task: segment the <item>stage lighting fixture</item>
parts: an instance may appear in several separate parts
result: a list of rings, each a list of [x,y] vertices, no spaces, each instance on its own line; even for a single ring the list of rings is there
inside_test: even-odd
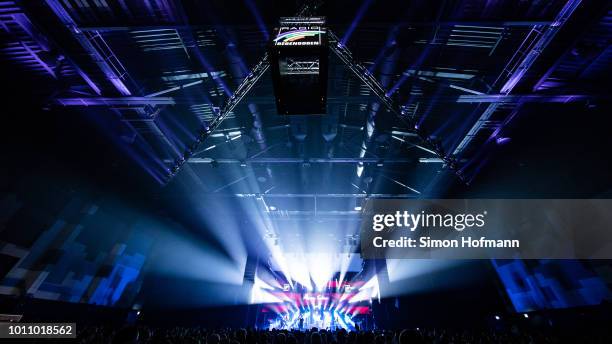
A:
[[[278,209],[274,206],[270,206],[267,208],[271,211],[275,211]]]
[[[524,318],[527,318],[525,319],[529,318],[529,315],[527,313],[525,313],[523,314]]]
[[[496,139],[496,143],[499,145],[503,145],[510,142],[511,139],[508,137],[497,137]]]
[[[327,43],[327,36],[324,17],[282,17],[279,22],[279,27],[275,29],[275,34],[269,46],[269,54],[274,88],[278,113],[282,115],[297,115],[326,114],[327,88],[328,50]]]
[[[494,316],[495,320],[499,320],[502,318],[500,316],[496,315],[495,314],[495,318]]]

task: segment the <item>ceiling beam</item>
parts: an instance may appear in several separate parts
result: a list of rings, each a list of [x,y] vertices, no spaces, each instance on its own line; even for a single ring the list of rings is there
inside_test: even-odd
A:
[[[507,21],[406,21],[397,25],[403,27],[434,26],[456,26],[495,27],[531,27],[537,25],[550,25],[553,21],[542,21],[511,20]],[[78,28],[83,31],[115,31],[119,32],[124,31],[174,30],[197,29],[213,29],[215,25],[196,24],[192,25],[123,25],[115,26],[93,25],[85,25]],[[256,31],[260,30],[258,26],[239,24],[228,24],[224,26],[240,29],[247,29],[251,28]],[[364,24],[364,27],[371,28],[388,28],[389,23],[382,23],[373,22]]]
[[[369,198],[416,198],[419,196],[414,194],[385,194],[373,193],[369,194],[365,193],[353,193],[323,194],[301,193],[276,193],[272,194],[256,193],[248,194],[239,193],[235,194],[229,194],[231,195],[244,198],[267,198],[265,199],[274,198]]]
[[[543,26],[535,25],[527,35],[524,41],[511,58],[502,72],[494,83],[494,85],[499,81],[505,81],[499,91],[500,94],[509,96],[517,84],[521,81],[528,71],[568,20],[581,3],[581,0],[568,0],[555,19],[555,25]],[[461,156],[482,128],[486,126],[490,119],[497,109],[499,102],[491,102],[491,104],[485,109],[476,122],[466,134],[453,151],[453,156]],[[571,102],[571,97],[567,99]]]
[[[189,158],[186,162],[194,164],[278,164],[288,164],[292,163],[297,164],[326,163],[346,163],[350,164],[359,163],[372,163],[387,164],[410,163],[420,162],[421,163],[443,163],[443,160],[439,158],[363,158],[356,157],[338,158],[303,158],[281,157],[256,157],[258,158],[244,159],[244,160],[232,158]]]
[[[56,98],[55,100],[59,106],[82,106],[86,107],[91,106],[106,106],[110,107],[115,106],[140,107],[150,105],[152,106],[157,105],[174,105],[178,103],[171,97],[79,97],[75,98]]]
[[[562,94],[558,95],[532,94],[525,95],[513,94],[494,94],[447,96],[435,96],[436,102],[445,103],[517,103],[521,102],[536,103],[563,103],[596,100],[609,100],[609,96],[605,95],[589,94]],[[57,105],[66,106],[116,106],[139,107],[149,105],[165,105],[188,104],[198,103],[196,100],[184,97],[80,97],[76,98],[55,98]],[[352,96],[328,97],[328,104],[364,104],[373,100],[374,96],[360,96]],[[268,105],[274,105],[275,101],[273,97],[247,97],[249,103]],[[420,100],[433,100],[435,97],[417,97]]]

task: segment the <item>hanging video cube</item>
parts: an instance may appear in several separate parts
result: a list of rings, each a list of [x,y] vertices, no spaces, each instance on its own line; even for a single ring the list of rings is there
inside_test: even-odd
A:
[[[326,114],[327,92],[328,54],[327,33],[324,26],[325,22],[323,17],[302,18],[298,17],[287,17],[281,19],[269,48],[272,76],[278,113],[282,115],[297,115]]]

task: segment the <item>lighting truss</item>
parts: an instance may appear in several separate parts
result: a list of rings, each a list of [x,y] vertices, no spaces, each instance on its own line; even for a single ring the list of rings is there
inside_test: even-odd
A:
[[[177,173],[180,168],[195,151],[200,144],[208,137],[212,134],[212,133],[229,115],[238,104],[257,82],[270,66],[267,52],[264,55],[251,71],[241,83],[225,104],[216,114],[212,121],[205,123],[200,130],[194,143],[185,151],[183,155],[175,160],[175,163],[169,173],[169,178],[171,178]]]
[[[303,3],[296,14],[296,17],[307,17],[311,15],[316,12],[317,9],[323,4],[323,0],[313,0],[311,1],[307,0],[303,2]]]
[[[431,138],[418,128],[408,113],[393,100],[383,87],[368,69],[354,60],[350,51],[331,30],[328,30],[328,37],[332,52],[368,87],[387,109],[393,113],[401,120],[405,122],[422,142],[425,147],[436,155],[462,180],[464,180],[458,169],[458,165],[455,159],[447,155],[442,148],[440,142]]]
[[[283,73],[286,75],[307,75],[311,74],[318,75],[319,71],[319,60],[314,60],[298,61],[293,59],[289,59],[287,65],[284,69]]]
[[[328,30],[328,35],[331,49],[338,58],[376,95],[383,104],[401,120],[408,123],[411,131],[420,139],[427,150],[433,153],[462,180],[464,180],[458,169],[458,162],[453,158],[446,155],[439,140],[434,140],[417,128],[413,120],[387,93],[375,77],[363,66],[355,61],[347,47],[342,44],[338,38],[332,31]],[[176,159],[174,165],[169,172],[169,179],[176,175],[182,165],[193,155],[200,143],[204,141],[219,126],[267,70],[271,66],[266,52],[249,74],[242,82],[223,108],[217,113],[212,121],[204,125],[200,131],[195,142],[184,152],[183,156]],[[296,72],[302,68],[311,69],[316,67],[311,62],[301,61],[293,61]],[[312,11],[312,7],[306,6],[298,12],[302,15]]]
[[[381,162],[380,158],[353,157],[347,158],[303,158],[281,157],[268,158],[264,157],[259,157],[243,159],[227,158],[199,158],[191,157],[188,161],[195,164],[239,164],[243,165],[248,163],[251,164],[302,164],[327,163],[346,163],[350,164],[361,163],[372,163],[372,164]],[[417,162],[422,163],[444,163],[444,161],[438,158],[420,158],[416,159],[412,158],[390,158],[388,159],[384,159],[384,164],[398,164],[413,163]],[[165,162],[171,162],[171,160],[165,160]]]
[[[365,67],[354,60],[351,53],[346,46],[344,46],[336,35],[332,31],[328,31],[328,36],[330,47],[332,51],[374,94],[388,109],[398,116],[402,116],[402,114],[395,102],[386,94],[386,92],[382,86],[370,72]],[[414,125],[410,125],[411,128],[414,128]]]
[[[565,103],[576,102],[597,101],[606,99],[606,94],[600,94],[487,94],[479,95],[471,94],[455,96],[438,96],[435,100],[441,103],[459,103],[463,104],[482,103],[516,104],[521,103]],[[154,96],[149,95],[145,96],[107,97],[57,97],[53,100],[58,106],[94,106],[136,108],[183,104],[192,104],[190,98]],[[367,102],[372,98],[368,95],[343,95],[339,96],[330,96],[327,100],[328,104],[362,103]],[[255,96],[249,98],[249,102],[264,105],[275,105],[275,100],[269,97]],[[400,112],[404,118],[409,118],[414,115],[416,105],[401,106]],[[154,94],[163,94],[178,90],[182,90],[195,83],[189,83],[153,93]],[[416,101],[425,101],[432,98],[414,96]]]
[[[506,81],[501,87],[499,94],[509,96],[520,80],[524,77],[527,72],[578,7],[582,0],[568,0],[555,19],[550,25],[535,25],[527,35],[525,39],[507,64],[502,72],[495,81],[494,85],[505,79]],[[484,111],[476,122],[463,138],[454,150],[453,155],[458,156],[462,155],[468,146],[486,125],[499,106],[499,103],[491,103]],[[506,123],[503,121],[498,124],[497,132]]]
[[[210,123],[206,123],[200,131],[194,143],[185,151],[183,155],[175,160],[175,164],[169,171],[168,180],[175,176],[180,168],[196,150],[199,145],[216,129],[238,104],[267,70],[270,66],[270,61],[266,52],[246,78],[241,83],[225,105],[216,115]],[[314,1],[305,1],[298,11],[297,16],[306,16],[314,12],[323,2],[319,0]]]

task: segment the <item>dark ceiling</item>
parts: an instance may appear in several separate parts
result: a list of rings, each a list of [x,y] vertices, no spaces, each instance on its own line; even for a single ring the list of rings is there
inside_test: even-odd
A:
[[[584,180],[575,193],[601,194],[611,188],[601,170],[609,167],[608,158],[597,149],[610,143],[605,134],[605,114],[609,112],[612,7],[605,1],[347,1],[323,2],[314,13],[326,16],[330,29],[345,41],[355,61],[370,70],[395,103],[403,107],[406,118],[398,118],[331,52],[326,116],[278,116],[269,71],[210,136],[193,153],[173,179],[168,172],[193,144],[201,128],[214,119],[247,73],[262,58],[277,18],[295,14],[302,1],[206,1],[144,0],[137,1],[49,0],[45,1],[3,1],[0,8],[3,77],[11,89],[6,93],[7,111],[16,114],[21,123],[5,137],[14,156],[41,156],[52,150],[76,171],[83,167],[83,179],[96,174],[112,189],[138,184],[169,198],[192,195],[209,200],[220,198],[247,200],[274,216],[354,216],[361,200],[373,197],[405,198],[454,196],[476,191],[481,195],[495,195],[495,182],[505,181],[497,190],[523,190],[537,175],[542,194],[568,184],[555,176],[575,170],[574,180]],[[422,142],[411,123],[456,162],[462,178]]]

